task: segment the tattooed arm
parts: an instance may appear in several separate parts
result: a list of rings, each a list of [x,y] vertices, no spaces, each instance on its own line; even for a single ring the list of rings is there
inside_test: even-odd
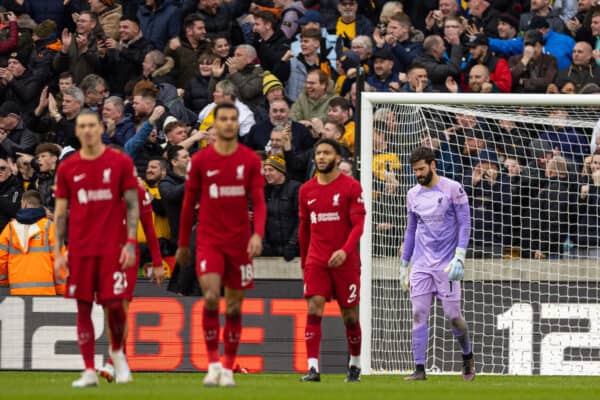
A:
[[[61,251],[65,242],[67,230],[67,216],[68,200],[61,198],[56,198],[55,203],[54,219],[55,229],[54,262],[55,276],[61,276],[61,270],[66,270],[68,273],[67,260]]]
[[[126,190],[124,196],[126,204],[127,237],[127,242],[123,248],[119,262],[121,263],[123,270],[133,266],[136,259],[137,233],[137,229],[139,221],[139,209],[137,188]]]

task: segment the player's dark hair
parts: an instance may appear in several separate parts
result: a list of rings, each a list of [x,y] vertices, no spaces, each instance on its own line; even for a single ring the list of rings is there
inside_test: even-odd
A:
[[[223,103],[218,105],[214,108],[214,118],[216,119],[218,116],[220,110],[227,109],[234,109],[239,116],[239,111],[235,105],[231,103]]]
[[[410,161],[411,165],[416,163],[422,160],[426,162],[427,164],[431,164],[431,162],[435,161],[435,154],[433,150],[429,148],[425,147],[419,147],[412,151],[410,157]]]
[[[174,160],[176,159],[180,150],[184,150],[184,148],[182,146],[178,145],[172,145],[167,151],[167,159],[169,163],[169,164]]]
[[[314,147],[316,151],[319,145],[324,144],[331,145],[329,146],[333,147],[337,155],[342,155],[342,148],[341,146],[336,140],[328,138],[322,138],[317,141],[317,142]]]
[[[39,192],[35,190],[29,190],[22,194],[22,201],[26,202],[30,205],[34,207],[38,207],[38,208],[42,206],[42,201],[41,196]]]
[[[79,120],[80,117],[85,116],[94,116],[97,120],[100,125],[102,122],[100,115],[96,112],[89,109],[83,109],[77,116],[76,120]]]

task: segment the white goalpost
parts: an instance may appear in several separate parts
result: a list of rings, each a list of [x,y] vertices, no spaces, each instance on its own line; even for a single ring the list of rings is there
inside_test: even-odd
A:
[[[399,276],[401,250],[406,222],[406,192],[416,184],[409,161],[410,151],[422,145],[435,149],[437,173],[460,182],[469,196],[472,230],[463,283],[463,311],[468,324],[478,373],[528,375],[600,375],[600,155],[591,157],[596,145],[600,154],[600,95],[394,93],[363,93],[361,99],[361,142],[359,170],[368,217],[360,247],[362,263],[360,319],[363,331],[362,356],[363,374],[392,374],[413,371],[411,295],[402,291]],[[435,303],[430,315],[426,370],[436,373],[459,373],[461,364],[460,350],[444,317],[441,304]]]

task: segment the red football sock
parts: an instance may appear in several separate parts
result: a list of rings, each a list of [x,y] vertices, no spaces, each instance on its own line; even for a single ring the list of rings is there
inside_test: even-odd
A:
[[[307,316],[307,320],[305,332],[305,339],[307,355],[308,358],[319,358],[321,337],[321,324],[322,318],[321,316],[309,314]]]
[[[358,321],[352,324],[346,324],[346,333],[350,354],[352,356],[360,356],[361,352],[361,327]]]
[[[77,323],[78,343],[84,362],[86,369],[94,369],[95,335],[91,316],[92,308],[92,303],[85,302],[77,300]]]
[[[204,336],[208,355],[209,363],[219,362],[219,351],[218,347],[219,339],[219,329],[220,325],[219,320],[219,310],[209,310],[205,307],[203,311],[203,324]]]
[[[237,314],[235,315],[226,315],[226,320],[223,333],[224,349],[224,360],[223,367],[226,369],[233,369],[234,364],[239,344],[242,328],[241,315]]]
[[[106,307],[107,308],[108,324],[111,334],[111,349],[114,351],[121,350],[124,346],[124,334],[125,332],[127,315],[122,301],[116,301],[107,304]]]

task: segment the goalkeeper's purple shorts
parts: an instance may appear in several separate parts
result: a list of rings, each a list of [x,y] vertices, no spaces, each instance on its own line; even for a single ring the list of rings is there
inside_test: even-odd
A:
[[[412,271],[410,277],[410,298],[430,294],[437,296],[437,298],[443,301],[447,300],[450,301],[461,301],[461,286],[460,281],[450,281],[448,278],[448,273],[443,271]]]

